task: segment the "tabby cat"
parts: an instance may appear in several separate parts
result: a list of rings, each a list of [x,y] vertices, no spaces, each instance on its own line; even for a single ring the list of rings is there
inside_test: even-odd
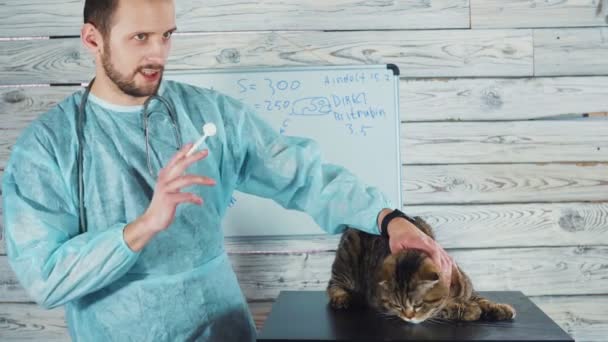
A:
[[[431,318],[437,319],[467,321],[484,320],[506,320],[515,318],[516,312],[510,305],[495,303],[476,294],[469,278],[457,265],[453,266],[451,287],[439,282],[440,270],[427,254],[416,250],[405,250],[391,255],[387,240],[380,236],[367,234],[361,231],[349,228],[342,235],[332,267],[332,273],[327,289],[331,306],[337,309],[366,306],[374,309],[385,315],[398,317],[408,322],[419,323]],[[429,225],[419,217],[414,217],[414,223],[419,229],[434,239],[434,235]]]

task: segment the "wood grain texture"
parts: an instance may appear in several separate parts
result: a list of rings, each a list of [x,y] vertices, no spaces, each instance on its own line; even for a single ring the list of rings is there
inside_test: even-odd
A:
[[[608,161],[608,125],[592,121],[517,121],[515,122],[457,122],[407,123],[401,125],[401,160],[404,165],[426,164],[481,163],[513,163],[604,162]],[[0,138],[0,169],[4,168],[10,154],[10,150],[20,134],[20,129],[10,128]]]
[[[569,75],[608,75],[608,40],[608,28],[556,29],[534,30],[534,47],[535,59],[534,72],[536,76]]]
[[[576,164],[473,164],[451,165],[408,165],[402,168],[403,201],[406,206],[425,205],[493,204],[512,203],[532,203],[594,201],[608,201],[608,163],[580,163]],[[0,177],[4,174],[0,168]]]
[[[5,342],[12,341],[46,341],[51,342],[70,341],[63,307],[47,310],[33,303],[0,303],[0,339]]]
[[[608,163],[548,164],[473,164],[451,165],[406,165],[402,170],[403,197],[405,205],[438,204],[455,204],[464,203],[471,204],[514,203],[590,201],[608,201]]]
[[[526,0],[471,0],[471,28],[498,28],[564,27],[603,26],[608,25],[608,17],[597,14],[598,0],[574,0],[552,1]]]
[[[544,121],[485,122],[430,122],[426,123],[410,122],[403,123],[401,127],[402,160],[406,164],[433,163],[458,163],[549,162],[607,161],[606,138],[608,125],[588,120],[550,120]],[[59,102],[77,88],[73,87],[60,87],[42,88],[0,88],[0,130],[4,133],[0,137],[0,169],[4,168],[10,149],[23,129],[42,113]]]
[[[582,117],[582,114],[608,112],[608,77],[550,77],[528,78],[480,78],[476,79],[466,78],[444,79],[403,79],[400,83],[400,113],[402,121],[474,121],[546,119]],[[30,121],[53,106],[64,98],[80,88],[75,86],[62,86],[60,87],[10,87],[0,88],[0,127],[12,120],[21,120]]]
[[[533,297],[530,299],[546,313],[578,342],[587,341],[605,341],[608,334],[608,296],[604,295],[598,296],[574,296],[554,297],[550,296],[544,297]]]
[[[580,342],[604,342],[608,332],[608,295],[598,296],[563,296],[529,297],[533,302],[576,340]],[[64,310],[60,308],[47,311],[32,303],[0,303],[0,334],[5,342],[29,340],[34,341],[69,341],[64,315]],[[250,302],[249,307],[259,331],[262,327],[271,310],[273,300],[257,302]]]
[[[585,162],[608,161],[608,125],[595,122],[563,121],[514,121],[512,122],[458,122],[412,123],[403,124],[401,128],[401,143],[402,163],[407,164],[493,163],[567,162]]]
[[[0,336],[3,342],[18,341],[43,341],[48,342],[70,341],[65,314],[63,307],[49,310],[44,309],[34,303],[0,303]],[[253,302],[249,303],[249,308],[257,328],[260,329],[270,312],[273,301],[265,301],[261,302]]]
[[[183,1],[178,4],[177,13],[184,13],[178,17],[178,25],[188,31],[207,31],[264,30],[342,30],[397,29],[461,28],[469,28],[469,0],[436,0],[432,1],[416,0],[370,1],[341,0],[328,2],[320,0],[308,1],[245,1],[230,3],[221,0],[207,1],[201,7],[201,2],[191,1]]]
[[[351,65],[395,63],[401,68],[403,77],[509,76],[533,76],[532,30],[446,30],[441,32],[420,30],[422,31],[387,31],[380,35],[374,31],[321,32],[291,31],[269,32],[229,32],[174,36],[173,46],[166,70],[175,70],[222,67],[238,67],[328,65]],[[88,82],[94,73],[92,57],[86,52],[78,38],[0,41],[0,84],[78,83]]]
[[[446,248],[452,249],[493,248],[549,246],[608,245],[608,202],[602,203],[542,203],[520,204],[455,205],[407,206],[403,209],[409,214],[421,216],[433,226],[439,243]],[[231,237],[225,239],[226,249],[232,254],[292,254],[330,252],[336,251],[340,235],[322,235],[270,237]],[[6,253],[5,240],[0,240],[0,256]]]
[[[544,295],[563,295],[606,294],[605,284],[608,277],[608,246],[588,247],[545,247],[447,250],[472,279],[478,290],[520,290],[529,296]],[[326,287],[334,256],[334,252],[314,252],[316,253],[284,254],[231,254],[230,257],[242,289],[248,300],[266,300],[275,298],[281,290],[321,290]],[[8,264],[6,256],[0,256],[0,302],[22,302],[31,300],[19,283]]]
[[[562,204],[521,204],[461,206],[457,205],[435,206],[405,206],[404,211],[411,215],[423,217],[434,229],[438,241],[442,246],[451,250],[480,248],[553,246],[608,245],[608,203],[564,203]],[[233,254],[289,254],[327,252],[335,252],[340,235],[318,235],[308,237],[256,238],[230,238],[225,241],[227,250]]]
[[[608,111],[608,77],[598,76],[594,77],[549,77],[497,79],[492,78],[418,79],[403,79],[400,86],[400,114],[403,121],[440,121],[449,120],[458,121],[481,120],[514,120],[541,119],[565,117],[579,117],[583,113]]]
[[[342,0],[329,2],[320,0],[308,1],[249,1],[229,2],[221,0],[202,1],[190,0],[176,1],[176,24],[181,32],[222,31],[297,30],[353,30],[410,29],[469,28],[469,0],[435,0],[431,1],[419,0],[369,1]],[[73,1],[61,0],[48,4],[32,1],[8,0],[3,2],[3,10],[0,15],[0,37],[79,35],[83,18],[81,1]]]
[[[563,247],[547,248],[538,248],[486,249],[458,250],[449,251],[459,265],[469,274],[478,290],[520,290],[529,296],[546,295],[605,294],[605,280],[608,275],[608,247]],[[243,290],[248,299],[266,299],[275,298],[281,290],[320,290],[326,288],[334,253],[311,253],[296,255],[232,255],[231,258]]]

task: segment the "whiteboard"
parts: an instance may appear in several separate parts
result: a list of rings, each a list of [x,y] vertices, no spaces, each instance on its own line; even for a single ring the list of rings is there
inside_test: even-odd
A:
[[[166,78],[218,91],[231,96],[249,105],[280,134],[312,138],[319,144],[325,161],[343,166],[356,175],[361,181],[378,188],[387,195],[395,207],[402,208],[399,142],[399,71],[395,65],[364,65],[357,66],[300,67],[280,68],[246,69],[241,68],[179,71],[166,74]],[[325,233],[308,214],[294,210],[288,210],[271,200],[235,191],[223,222],[225,236],[309,235]]]

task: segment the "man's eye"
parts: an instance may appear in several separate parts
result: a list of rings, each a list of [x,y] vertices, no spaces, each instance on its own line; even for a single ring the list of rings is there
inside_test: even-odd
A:
[[[142,33],[135,35],[135,39],[141,41],[145,40],[147,38],[147,34],[143,33]]]
[[[172,32],[166,32],[165,34],[164,32],[163,38],[168,39],[172,36]]]

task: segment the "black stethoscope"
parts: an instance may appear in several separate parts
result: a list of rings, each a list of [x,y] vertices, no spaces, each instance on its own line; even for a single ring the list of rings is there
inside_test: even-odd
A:
[[[86,224],[84,204],[84,191],[83,168],[83,136],[85,108],[91,88],[96,78],[93,78],[86,88],[79,106],[76,128],[78,143],[78,154],[77,158],[78,168],[78,189],[80,232],[82,233],[86,231]],[[182,148],[182,143],[180,131],[177,122],[177,113],[173,104],[166,99],[156,94],[154,94],[147,99],[143,105],[142,119],[146,145],[146,149],[147,163],[150,174],[154,176],[152,169],[149,152],[149,143],[148,120],[150,113],[147,112],[149,104],[153,99],[157,99],[167,108],[174,130],[176,145],[178,150]]]

